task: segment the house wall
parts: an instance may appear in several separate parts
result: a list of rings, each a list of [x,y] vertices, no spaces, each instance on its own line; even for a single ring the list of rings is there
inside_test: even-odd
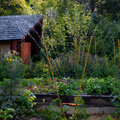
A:
[[[3,59],[4,55],[6,55],[10,49],[10,41],[0,41],[0,59]]]

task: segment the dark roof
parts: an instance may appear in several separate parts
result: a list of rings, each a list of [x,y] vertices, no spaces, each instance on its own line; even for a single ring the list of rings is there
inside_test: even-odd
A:
[[[42,15],[18,15],[16,16],[0,16],[0,40],[10,40],[21,39],[27,34],[30,29],[34,27],[34,26],[42,17]]]

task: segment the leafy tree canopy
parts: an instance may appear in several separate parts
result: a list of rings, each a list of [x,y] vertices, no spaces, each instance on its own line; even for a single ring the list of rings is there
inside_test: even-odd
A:
[[[13,15],[17,15],[24,14],[22,15],[27,14],[33,14],[34,13],[32,9],[31,11],[31,8],[27,3],[25,0],[0,0],[0,16]]]
[[[94,12],[94,11],[97,7],[97,11],[100,12],[98,13],[104,16],[105,18],[106,16],[109,17],[111,19],[112,19],[116,20],[120,18],[120,0],[89,0],[89,4],[92,12]]]

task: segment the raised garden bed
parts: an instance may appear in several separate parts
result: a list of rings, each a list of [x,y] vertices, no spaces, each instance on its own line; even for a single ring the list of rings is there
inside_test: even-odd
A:
[[[90,106],[95,107],[107,107],[105,106],[109,107],[113,107],[112,102],[111,104],[111,99],[114,98],[108,95],[94,96],[96,95],[81,95],[78,97],[82,97],[85,102],[85,106],[88,107],[92,107]],[[57,95],[49,94],[35,94],[36,98],[36,102],[47,103],[51,103],[53,100],[54,99],[58,98],[57,97]],[[74,98],[78,96],[76,95],[72,96],[68,96],[64,95],[65,96],[61,96],[61,99],[63,103],[74,103]]]
[[[81,108],[86,108],[87,113],[88,115],[95,114],[100,114],[104,113],[107,114],[111,114],[115,112],[116,110],[116,108],[114,108],[111,102],[112,101],[110,100],[114,98],[108,95],[94,96],[96,95],[81,95],[78,97],[83,97],[81,98],[85,101],[85,105]],[[47,94],[35,94],[36,98],[37,106],[36,104],[36,108],[39,112],[39,110],[47,108],[53,100],[57,98],[57,95]],[[75,96],[69,96],[63,95],[65,96],[61,96],[61,98],[63,106],[66,105],[66,108],[71,110],[69,111],[67,111],[67,115],[72,114],[74,110],[74,108],[75,106],[70,103],[74,103],[74,98],[78,96],[74,95]],[[59,103],[58,103],[56,108],[54,108],[55,111],[59,110],[60,106],[59,107]]]

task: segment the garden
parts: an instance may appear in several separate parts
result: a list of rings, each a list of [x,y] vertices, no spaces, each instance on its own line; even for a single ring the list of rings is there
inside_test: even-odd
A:
[[[43,25],[41,43],[40,50],[40,54],[38,55],[31,56],[32,65],[23,64],[22,60],[20,56],[15,56],[11,53],[5,56],[0,62],[0,120],[119,120],[120,118],[120,42],[119,38],[120,34],[120,14],[117,8],[120,8],[120,3],[114,0],[105,1],[99,0],[81,1],[61,0],[55,1],[57,0],[29,0],[25,0],[26,6],[19,11],[18,5],[14,5],[14,7],[18,7],[18,14],[24,14],[26,7],[31,8],[27,14],[31,13],[34,14],[44,14]],[[104,103],[104,100],[96,103],[96,98],[106,98],[105,102],[109,102],[110,106],[108,107],[116,108],[114,112],[110,114],[103,113],[97,114],[97,117],[94,117],[95,115],[88,114],[87,108],[92,106],[99,105],[96,107],[105,107],[106,103]],[[87,104],[89,101],[89,97],[95,100],[91,103]],[[114,3],[114,7],[109,4]],[[6,15],[4,11],[2,15]],[[113,10],[111,13],[111,9]],[[23,13],[19,13],[23,11]]]

